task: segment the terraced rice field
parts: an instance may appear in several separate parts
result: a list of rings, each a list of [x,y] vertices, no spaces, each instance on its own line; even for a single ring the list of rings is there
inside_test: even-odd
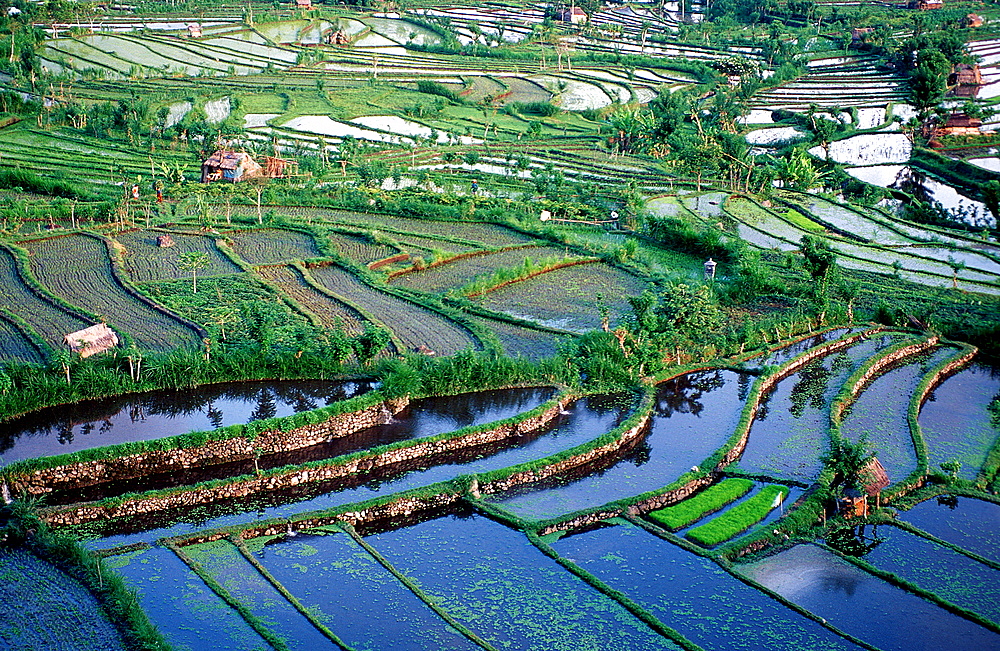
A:
[[[236,273],[243,271],[237,265],[220,253],[211,237],[200,235],[191,235],[172,232],[168,234],[175,244],[170,247],[162,247],[157,244],[157,237],[166,234],[159,231],[142,230],[123,233],[115,236],[115,241],[121,245],[117,249],[126,271],[131,279],[138,283],[186,278],[191,277],[191,272],[180,267],[179,256],[185,252],[196,252],[206,254],[210,263],[198,270],[198,277]]]
[[[390,285],[431,293],[442,293],[460,288],[475,278],[490,274],[500,268],[509,268],[516,267],[524,263],[526,259],[537,261],[549,258],[563,258],[565,251],[554,247],[538,246],[472,256],[459,259],[419,271],[398,275],[389,281]]]
[[[28,242],[26,246],[31,253],[31,268],[33,273],[48,290],[69,303],[107,320],[110,327],[133,338],[137,346],[150,350],[169,350],[199,342],[201,338],[196,330],[164,310],[157,309],[124,287],[118,280],[112,268],[105,243],[97,238],[80,235],[69,236]]]
[[[298,231],[282,229],[261,229],[246,231],[234,231],[226,234],[236,254],[251,265],[271,265],[319,257],[320,253],[311,236]]]
[[[626,297],[639,295],[646,286],[646,281],[604,263],[589,263],[555,270],[499,288],[476,299],[477,303],[488,309],[533,321],[540,324],[573,332],[579,332],[600,326],[601,316],[597,306],[599,300],[610,309],[611,314],[620,317],[630,309]]]
[[[93,322],[60,306],[54,301],[43,298],[25,284],[12,253],[5,248],[0,248],[0,273],[2,277],[0,284],[0,299],[2,307],[21,319],[52,347],[56,348],[63,345],[63,338],[66,334],[91,326]]]
[[[334,296],[356,309],[367,318],[388,328],[405,348],[410,350],[425,346],[439,355],[450,355],[463,349],[480,347],[470,332],[440,314],[365,284],[351,273],[339,267],[331,265],[316,268],[309,271],[310,276]]]
[[[45,356],[29,338],[17,327],[13,321],[6,318],[0,313],[0,359],[7,359],[27,363],[39,363],[43,361]]]
[[[387,245],[374,243],[363,237],[341,233],[329,233],[328,238],[334,250],[340,255],[354,263],[365,265],[400,254],[399,250]]]
[[[357,334],[363,331],[364,317],[357,310],[321,291],[309,283],[299,270],[291,266],[268,266],[258,268],[257,272],[262,278],[276,286],[319,320],[325,328],[341,328],[349,334]]]

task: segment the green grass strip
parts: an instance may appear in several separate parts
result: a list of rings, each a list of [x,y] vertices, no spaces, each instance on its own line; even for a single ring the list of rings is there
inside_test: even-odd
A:
[[[350,524],[341,522],[338,526],[388,571],[392,574],[422,601],[451,626],[479,647],[492,651],[498,651],[497,649],[458,621],[420,588],[415,581],[398,570],[373,547],[362,538]]]
[[[725,513],[703,525],[695,528],[687,533],[686,537],[702,545],[711,547],[730,539],[764,519],[773,508],[776,498],[780,495],[782,500],[787,496],[789,489],[784,486],[769,485],[745,501],[737,505]]]
[[[289,651],[289,647],[286,641],[271,630],[257,615],[252,612],[248,606],[234,596],[196,561],[179,547],[171,542],[165,544],[224,602],[240,615],[249,626],[262,637],[264,641],[277,651]]]
[[[752,489],[754,482],[748,479],[738,478],[728,478],[675,505],[654,511],[649,514],[650,518],[669,529],[675,531],[700,519],[710,513],[716,511],[742,497]]]
[[[278,580],[271,574],[247,548],[242,538],[234,535],[228,538],[248,562],[298,611],[316,628],[339,647],[346,651],[353,651],[353,647],[351,647],[343,641],[330,629],[317,618],[314,612],[305,606]]]

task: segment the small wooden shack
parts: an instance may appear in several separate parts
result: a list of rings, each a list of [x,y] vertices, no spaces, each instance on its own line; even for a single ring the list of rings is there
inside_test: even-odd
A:
[[[312,9],[312,0],[294,0],[294,4],[297,9],[303,10],[307,10]]]
[[[192,38],[199,38],[203,35],[202,28],[200,24],[192,23],[187,26],[188,36]]]
[[[970,13],[964,18],[963,23],[965,27],[970,28],[974,28],[981,27],[984,23],[984,19],[979,15],[974,13]]]
[[[340,30],[326,34],[326,40],[327,44],[338,45],[348,45],[350,40],[346,33]]]
[[[66,335],[64,341],[74,353],[78,353],[83,358],[108,350],[119,344],[119,339],[115,332],[104,323],[100,323],[95,325]]]
[[[945,123],[934,130],[934,136],[937,137],[947,135],[973,136],[981,134],[982,119],[977,118],[973,118],[963,114],[951,114]]]
[[[943,0],[916,0],[911,3],[911,7],[921,11],[942,9],[944,5]]]
[[[205,183],[221,180],[237,182],[262,175],[264,170],[248,153],[218,150],[202,163],[202,171],[201,182]]]
[[[851,36],[852,44],[858,44],[867,42],[868,37],[875,29],[871,27],[865,27],[861,28],[853,28],[851,31]]]
[[[977,64],[957,64],[950,76],[949,74],[948,84],[953,95],[963,97],[975,97],[984,84],[980,69]]]
[[[156,241],[158,247],[163,248],[167,248],[175,246],[175,242],[172,237],[168,234],[164,234],[157,236]]]
[[[264,159],[265,163],[262,175],[271,178],[284,178],[291,175],[294,175],[297,168],[298,163],[295,161],[267,155]]]
[[[869,498],[874,497],[876,509],[880,506],[880,495],[882,490],[889,486],[890,482],[886,471],[877,458],[873,457],[858,473],[858,479],[859,489],[852,489],[845,491],[845,495],[840,501],[840,512],[845,518],[858,517],[867,517],[869,513]]]
[[[580,7],[572,6],[561,13],[560,18],[563,22],[567,22],[576,25],[586,23],[588,16]]]

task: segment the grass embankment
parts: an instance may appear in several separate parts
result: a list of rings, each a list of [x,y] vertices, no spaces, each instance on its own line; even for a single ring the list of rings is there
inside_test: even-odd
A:
[[[725,513],[703,525],[695,528],[687,533],[686,537],[703,546],[714,546],[732,538],[764,519],[775,506],[776,501],[779,495],[782,501],[787,496],[789,489],[784,486],[776,486],[772,485],[766,487],[742,503],[737,505]]]
[[[754,481],[748,479],[738,478],[729,478],[698,493],[692,497],[684,500],[678,504],[651,512],[649,517],[666,528],[675,531],[702,518],[707,514],[714,512],[742,497],[753,488]]]

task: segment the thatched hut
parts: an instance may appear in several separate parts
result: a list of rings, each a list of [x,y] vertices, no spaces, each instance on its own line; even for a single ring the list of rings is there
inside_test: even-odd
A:
[[[167,248],[175,246],[175,242],[171,236],[167,234],[164,234],[157,236],[156,241],[158,247],[163,248]]]
[[[915,9],[923,11],[928,10],[933,10],[942,9],[944,5],[943,0],[914,0],[910,6]]]
[[[297,9],[303,10],[307,10],[312,9],[312,0],[294,0],[294,4]]]
[[[236,182],[262,175],[263,169],[248,153],[218,150],[202,163],[202,174],[201,181],[205,183],[220,180],[227,180]]]
[[[192,38],[200,38],[203,34],[201,25],[196,23],[192,23],[187,25],[188,36]]]
[[[853,44],[865,43],[869,35],[874,32],[874,28],[870,27],[865,27],[861,28],[853,28],[851,31],[851,39]]]
[[[957,64],[953,72],[949,75],[948,84],[952,89],[952,94],[963,97],[975,97],[984,83],[980,69],[977,64]]]
[[[963,114],[951,114],[944,124],[936,128],[933,135],[936,137],[947,135],[952,135],[973,136],[981,134],[982,120],[978,118],[973,118]]]
[[[880,504],[880,494],[890,483],[886,470],[875,456],[858,472],[857,482],[858,488],[845,491],[845,495],[840,501],[840,512],[845,517],[867,517],[869,510],[869,498],[874,497],[876,509]]]
[[[974,13],[970,13],[964,18],[963,23],[965,27],[970,28],[974,28],[981,27],[984,23],[984,19],[979,15]]]
[[[574,6],[565,10],[561,13],[560,18],[562,21],[576,25],[586,23],[588,16],[580,7]]]
[[[110,349],[119,344],[118,335],[104,323],[100,323],[93,326],[65,335],[64,341],[74,353],[78,353],[84,358]]]

